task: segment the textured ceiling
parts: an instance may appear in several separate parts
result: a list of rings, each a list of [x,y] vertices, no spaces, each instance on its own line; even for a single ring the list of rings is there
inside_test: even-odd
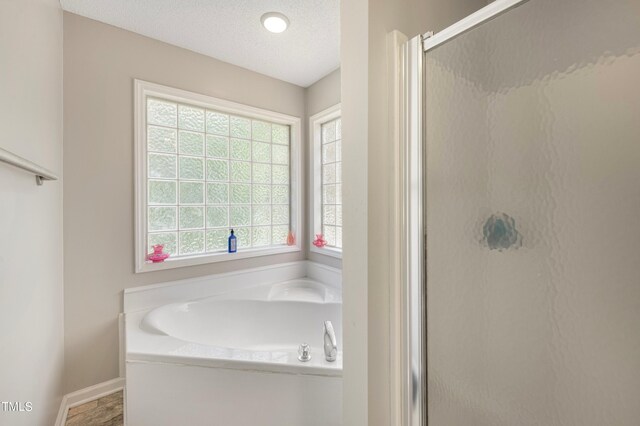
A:
[[[106,23],[181,47],[279,79],[301,86],[307,87],[339,67],[339,0],[60,0],[64,10]],[[261,14],[272,11],[284,13],[290,20],[289,29],[282,34],[271,34],[260,23]]]

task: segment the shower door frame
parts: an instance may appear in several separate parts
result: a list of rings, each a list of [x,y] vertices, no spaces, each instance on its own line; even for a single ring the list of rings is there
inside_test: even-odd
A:
[[[428,51],[461,35],[530,0],[496,0],[488,5],[436,34],[429,32],[415,37],[402,45],[400,64],[397,68],[400,96],[398,115],[400,119],[398,166],[399,193],[398,200],[400,208],[397,229],[403,238],[399,248],[398,276],[400,283],[400,302],[398,306],[402,347],[399,365],[399,385],[401,392],[399,412],[402,426],[426,426],[428,422],[427,395],[427,343],[426,310],[427,285],[426,264],[426,198],[425,147],[426,111],[425,104],[426,96],[424,60]]]

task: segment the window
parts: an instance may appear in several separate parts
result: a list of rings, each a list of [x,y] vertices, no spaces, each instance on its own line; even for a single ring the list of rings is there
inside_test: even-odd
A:
[[[312,150],[312,162],[313,172],[311,178],[311,209],[313,213],[312,222],[312,242],[318,234],[322,234],[327,244],[321,248],[311,245],[312,251],[336,257],[341,257],[342,243],[342,168],[341,149],[342,145],[341,128],[340,105],[337,105],[311,117],[310,122],[311,139],[313,143]]]
[[[138,272],[299,250],[300,246],[287,246],[287,236],[290,231],[297,235],[300,222],[298,176],[299,170],[298,149],[300,119],[136,80],[136,138],[137,268]],[[152,264],[146,261],[146,255],[154,244],[165,244],[165,252],[172,254],[164,263]],[[227,240],[232,227],[237,238],[238,253],[227,254]]]

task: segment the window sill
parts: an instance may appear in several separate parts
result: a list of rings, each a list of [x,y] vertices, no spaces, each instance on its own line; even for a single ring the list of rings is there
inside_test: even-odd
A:
[[[163,262],[158,263],[154,263],[146,261],[139,263],[136,267],[136,273],[143,273],[183,267],[199,265],[257,257],[297,252],[301,251],[300,246],[283,246],[279,247],[274,247],[250,249],[240,250],[235,253],[224,253],[206,254],[169,258]]]
[[[319,248],[313,245],[311,245],[310,251],[314,253],[315,253],[332,257],[340,259],[342,259],[342,250],[337,248],[329,247],[327,247]]]

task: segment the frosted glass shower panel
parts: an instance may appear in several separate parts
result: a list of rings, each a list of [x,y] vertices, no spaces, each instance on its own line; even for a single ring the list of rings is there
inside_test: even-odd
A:
[[[640,418],[640,128],[640,2],[628,0],[609,2],[586,0],[532,0],[425,54],[426,94],[427,345],[428,417],[431,426],[561,425],[566,426],[637,426]]]

